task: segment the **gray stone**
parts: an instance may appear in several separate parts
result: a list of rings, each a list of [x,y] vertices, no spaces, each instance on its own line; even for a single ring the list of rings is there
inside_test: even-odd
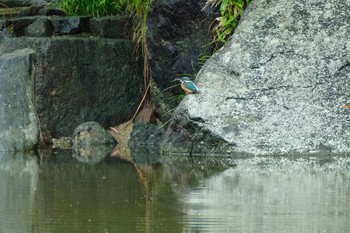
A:
[[[90,32],[92,35],[107,38],[131,38],[132,34],[132,20],[130,17],[126,16],[108,16],[104,17],[96,17],[91,19],[90,22]]]
[[[109,133],[101,126],[96,122],[90,121],[92,122],[85,122],[81,124],[76,128],[75,129],[72,136],[72,141],[73,147],[91,147],[97,145],[107,145],[112,144],[114,147],[116,144],[116,142],[110,133]]]
[[[25,36],[32,37],[47,37],[52,35],[52,26],[50,20],[46,18],[39,18],[30,25],[25,29]]]
[[[1,0],[1,4],[5,5],[7,7],[13,7],[23,6],[40,5],[45,4],[49,1],[43,0]]]
[[[38,13],[41,9],[45,7],[44,5],[34,5],[36,6],[32,6],[24,8],[20,13],[20,16],[34,16],[38,15]]]
[[[131,151],[133,161],[137,164],[152,164],[160,162],[160,144],[162,136],[164,132],[164,129],[157,126],[153,124],[141,122],[136,122],[133,127],[128,144]]]
[[[38,142],[39,129],[38,122],[33,103],[34,95],[33,97],[34,76],[33,72],[34,58],[34,51],[29,49],[24,49],[9,54],[5,54],[0,57],[0,141],[0,151],[27,151],[33,149]]]
[[[0,20],[0,29],[7,27],[9,27],[17,37],[23,36],[27,33],[32,32],[30,34],[36,35],[38,33],[34,31],[43,31],[44,34],[49,34],[50,31],[54,31],[50,34],[61,35],[79,34],[89,32],[89,17],[82,17],[78,16],[70,17],[61,17],[57,16],[47,17],[38,16],[27,16],[23,17],[11,18],[4,20]]]
[[[79,161],[87,163],[97,163],[101,161],[109,155],[112,151],[116,144],[116,142],[112,136],[102,127],[96,122],[85,122],[80,125],[74,130],[72,138],[73,157],[74,157]]]
[[[38,15],[51,16],[65,16],[66,14],[67,13],[62,10],[54,8],[45,8],[47,7],[43,8],[38,11]]]
[[[67,14],[62,10],[50,7],[46,7],[45,5],[35,5],[33,6],[20,8],[18,9],[22,9],[19,14],[21,16],[35,16],[39,15],[46,16],[64,16]],[[16,9],[14,8],[6,8],[9,9]]]
[[[17,37],[3,40],[0,46],[0,52],[6,52],[25,47],[29,47],[36,51],[35,76],[35,83],[36,97],[35,104],[42,127],[51,132],[51,136],[55,138],[65,136],[71,136],[75,127],[83,122],[90,121],[95,121],[106,128],[116,125],[131,119],[141,99],[142,75],[141,64],[135,61],[135,56],[132,41],[121,39],[115,40],[99,38],[67,37],[37,38]]]
[[[0,45],[2,41],[7,39],[9,38],[13,38],[15,35],[7,28],[3,28],[0,32]],[[0,23],[1,25],[1,21]]]
[[[262,154],[281,153],[338,153],[350,151],[350,111],[342,107],[350,101],[350,62],[350,44],[349,40],[350,8],[349,2],[341,0],[332,1],[316,0],[299,2],[286,0],[254,0],[248,8],[230,41],[208,61],[198,75],[196,81],[202,91],[200,95],[188,95],[177,109],[172,122],[164,139],[164,148],[174,151],[182,149],[188,151],[190,146],[195,149],[206,148],[210,139],[202,139],[199,135],[208,132],[211,138],[219,139],[224,147],[223,151],[231,150],[236,153]],[[184,137],[188,139],[183,147],[176,147]]]
[[[148,123],[140,122],[136,122],[133,127],[133,129],[130,135],[129,145],[131,148],[134,147],[142,145],[154,146],[159,147],[159,146],[161,139],[162,134],[163,135],[164,131],[163,129],[156,125]]]
[[[20,36],[24,36],[25,34],[25,29],[36,20],[40,17],[35,16],[29,17],[29,16],[27,17],[11,18],[3,21],[4,25],[12,30],[14,35],[18,37]]]
[[[73,16],[71,17],[54,17],[50,18],[53,29],[55,35],[80,34],[81,33],[88,32],[89,30],[89,21],[90,17]]]

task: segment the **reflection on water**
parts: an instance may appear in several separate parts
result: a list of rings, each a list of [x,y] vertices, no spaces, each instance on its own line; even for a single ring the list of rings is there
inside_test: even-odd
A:
[[[236,168],[229,169],[220,174],[202,181],[198,187],[190,188],[188,194],[184,196],[182,202],[188,206],[188,222],[186,226],[187,232],[233,232],[252,232],[350,232],[350,158],[323,159],[321,160],[313,158],[304,159],[268,158],[254,158],[238,161]]]
[[[350,159],[346,157],[328,158],[282,158],[272,157],[235,159],[236,167],[224,169],[219,163],[198,159],[182,159],[172,163],[170,158],[162,164],[138,165],[120,160],[114,159],[95,165],[88,165],[77,162],[68,153],[60,153],[39,159],[35,156],[0,154],[0,233],[106,232],[350,232]]]
[[[30,156],[26,156],[19,154],[14,155],[5,153],[0,153],[0,233],[13,232],[30,232],[31,218],[31,211],[35,202],[35,191],[37,186],[38,172],[38,165],[36,157]]]

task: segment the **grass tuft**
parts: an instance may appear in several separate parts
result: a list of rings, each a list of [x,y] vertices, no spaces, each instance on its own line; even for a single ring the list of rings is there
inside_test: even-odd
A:
[[[213,33],[213,41],[216,49],[220,48],[228,39],[233,33],[237,26],[241,16],[244,10],[252,0],[207,0],[205,7],[214,7],[218,8],[220,12],[220,16],[216,18],[214,22],[213,21],[214,26],[212,31]]]
[[[60,7],[69,15],[82,15],[87,16],[98,17],[118,14],[123,12],[125,8],[128,1],[126,0],[63,0],[61,3]]]

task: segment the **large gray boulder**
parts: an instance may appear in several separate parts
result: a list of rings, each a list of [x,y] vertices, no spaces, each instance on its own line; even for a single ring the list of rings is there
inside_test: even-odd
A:
[[[116,144],[116,142],[110,133],[108,132],[96,122],[84,122],[77,127],[73,132],[72,141],[73,157],[82,162],[94,164],[100,162],[108,156],[112,151]]]
[[[34,51],[29,49],[22,50],[19,50],[9,54],[5,54],[0,57],[0,139],[0,151],[21,151],[33,149],[38,142],[39,128],[38,122],[33,103],[34,98],[33,94],[34,78],[33,72],[34,56]]]
[[[310,152],[350,152],[350,111],[342,107],[350,101],[350,36],[350,2],[341,0],[329,1],[320,0],[300,1],[278,0],[254,0],[248,8],[231,40],[208,61],[198,75],[196,81],[203,93],[197,95],[188,95],[178,108],[163,141],[163,148],[168,151],[194,151],[209,148],[239,153],[258,154]]]

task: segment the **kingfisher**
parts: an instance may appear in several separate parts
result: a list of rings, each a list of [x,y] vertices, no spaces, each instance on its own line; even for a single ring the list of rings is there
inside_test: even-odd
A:
[[[200,89],[187,77],[183,77],[182,78],[178,78],[174,79],[177,80],[181,82],[181,88],[188,94],[196,94],[200,93]]]

